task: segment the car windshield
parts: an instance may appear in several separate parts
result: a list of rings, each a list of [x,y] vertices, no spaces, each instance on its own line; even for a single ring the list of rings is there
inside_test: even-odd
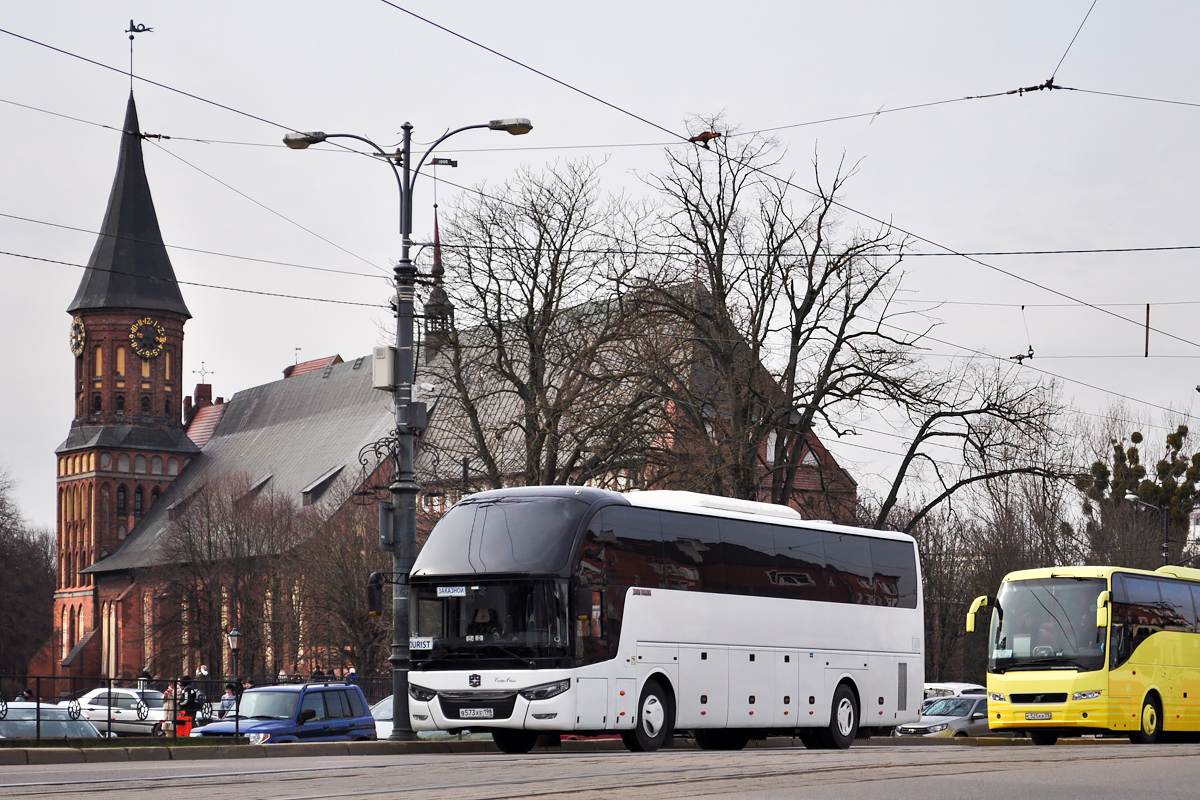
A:
[[[977,700],[974,698],[944,698],[936,701],[924,711],[924,716],[966,717]]]
[[[492,658],[514,658],[520,660],[568,655],[569,651],[567,580],[513,581],[481,583],[463,580],[434,585],[414,586],[415,601],[410,606],[414,661],[435,661],[449,656],[467,659]]]
[[[263,690],[261,691],[248,691],[242,694],[237,716],[244,719],[250,718],[257,719],[289,719],[294,718],[296,714],[299,692],[293,691],[281,691]],[[229,713],[223,719],[233,719],[234,714]]]
[[[1030,580],[1008,581],[1001,586],[992,616],[988,670],[994,672],[1023,669],[1074,669],[1088,671],[1101,669],[1104,663],[1105,629],[1096,627],[1097,597],[1108,587],[1104,578],[1076,578],[1064,576]]]
[[[393,714],[393,701],[391,695],[383,700],[380,701],[371,707],[371,714],[374,719],[384,721],[391,721]]]

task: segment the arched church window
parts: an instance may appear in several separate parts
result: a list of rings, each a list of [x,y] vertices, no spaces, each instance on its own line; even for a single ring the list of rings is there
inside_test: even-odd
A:
[[[151,462],[151,473],[157,475],[163,474],[163,461],[162,457],[157,455],[152,457]]]
[[[140,517],[142,514],[144,509],[143,504],[144,500],[144,496],[142,487],[136,487],[134,498],[134,511],[135,515]]]
[[[126,525],[122,524],[118,526],[117,532],[118,540],[124,540],[127,535],[127,530]]]
[[[173,476],[177,475],[179,470],[178,461],[173,457],[168,459],[167,466],[167,474]]]
[[[98,413],[102,411],[102,396],[98,393],[93,395],[92,399],[91,410],[94,413]]]
[[[151,507],[157,501],[160,495],[160,491],[157,487],[152,490],[151,495]]]
[[[150,361],[147,359],[141,359],[141,374],[143,379],[150,379]]]
[[[116,376],[119,378],[123,378],[125,374],[125,347],[118,347],[116,353]]]
[[[164,412],[168,417],[171,413],[171,401],[169,397],[164,399]]]
[[[110,468],[111,464],[111,455],[106,452],[101,454],[100,459],[100,469],[106,470]]]
[[[143,395],[141,399],[141,411],[144,413],[149,413],[151,405],[150,397],[147,395]]]
[[[128,454],[120,454],[118,457],[117,468],[119,472],[130,472],[130,460]]]
[[[103,374],[103,349],[99,346],[94,347],[94,376],[99,379]]]
[[[127,491],[124,485],[118,487],[117,492],[117,514],[120,518],[126,516],[127,512]]]
[[[116,400],[116,409],[117,413],[123,413],[125,406],[125,399],[124,395],[117,395]]]
[[[143,455],[137,455],[135,458],[135,465],[134,469],[136,474],[146,474],[147,470],[147,458]]]
[[[171,379],[171,354],[170,350],[164,350],[164,364],[165,380],[169,382]]]

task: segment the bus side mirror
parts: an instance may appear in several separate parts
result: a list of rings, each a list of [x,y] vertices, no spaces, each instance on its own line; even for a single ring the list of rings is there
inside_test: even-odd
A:
[[[975,598],[970,607],[966,619],[966,633],[974,633],[975,629],[975,623],[976,613],[983,607],[988,605],[989,601],[989,597],[985,595]]]
[[[385,583],[385,578],[384,574],[377,572],[373,572],[369,577],[366,588],[368,616],[377,617],[381,615],[382,611],[382,601],[383,587]]]
[[[575,610],[576,618],[580,620],[586,620],[591,618],[593,602],[593,591],[591,587],[587,586],[578,586],[575,590]]]
[[[1096,624],[1097,628],[1107,628],[1110,620],[1108,603],[1109,604],[1111,597],[1110,592],[1106,590],[1100,593],[1097,599]]]

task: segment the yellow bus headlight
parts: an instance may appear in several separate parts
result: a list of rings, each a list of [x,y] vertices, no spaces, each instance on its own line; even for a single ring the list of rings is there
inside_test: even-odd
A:
[[[1102,690],[1095,690],[1093,691],[1089,691],[1075,692],[1072,697],[1073,701],[1080,701],[1098,699],[1102,694]]]

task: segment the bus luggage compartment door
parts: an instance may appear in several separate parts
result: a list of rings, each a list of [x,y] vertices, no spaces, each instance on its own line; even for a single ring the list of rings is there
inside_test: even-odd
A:
[[[728,710],[728,662],[727,651],[722,647],[702,646],[679,647],[679,683],[677,700],[676,729],[699,728],[718,728],[726,726]]]
[[[609,727],[607,723],[608,678],[579,678],[576,685],[577,695],[577,720],[576,729],[585,731],[604,730]]]

